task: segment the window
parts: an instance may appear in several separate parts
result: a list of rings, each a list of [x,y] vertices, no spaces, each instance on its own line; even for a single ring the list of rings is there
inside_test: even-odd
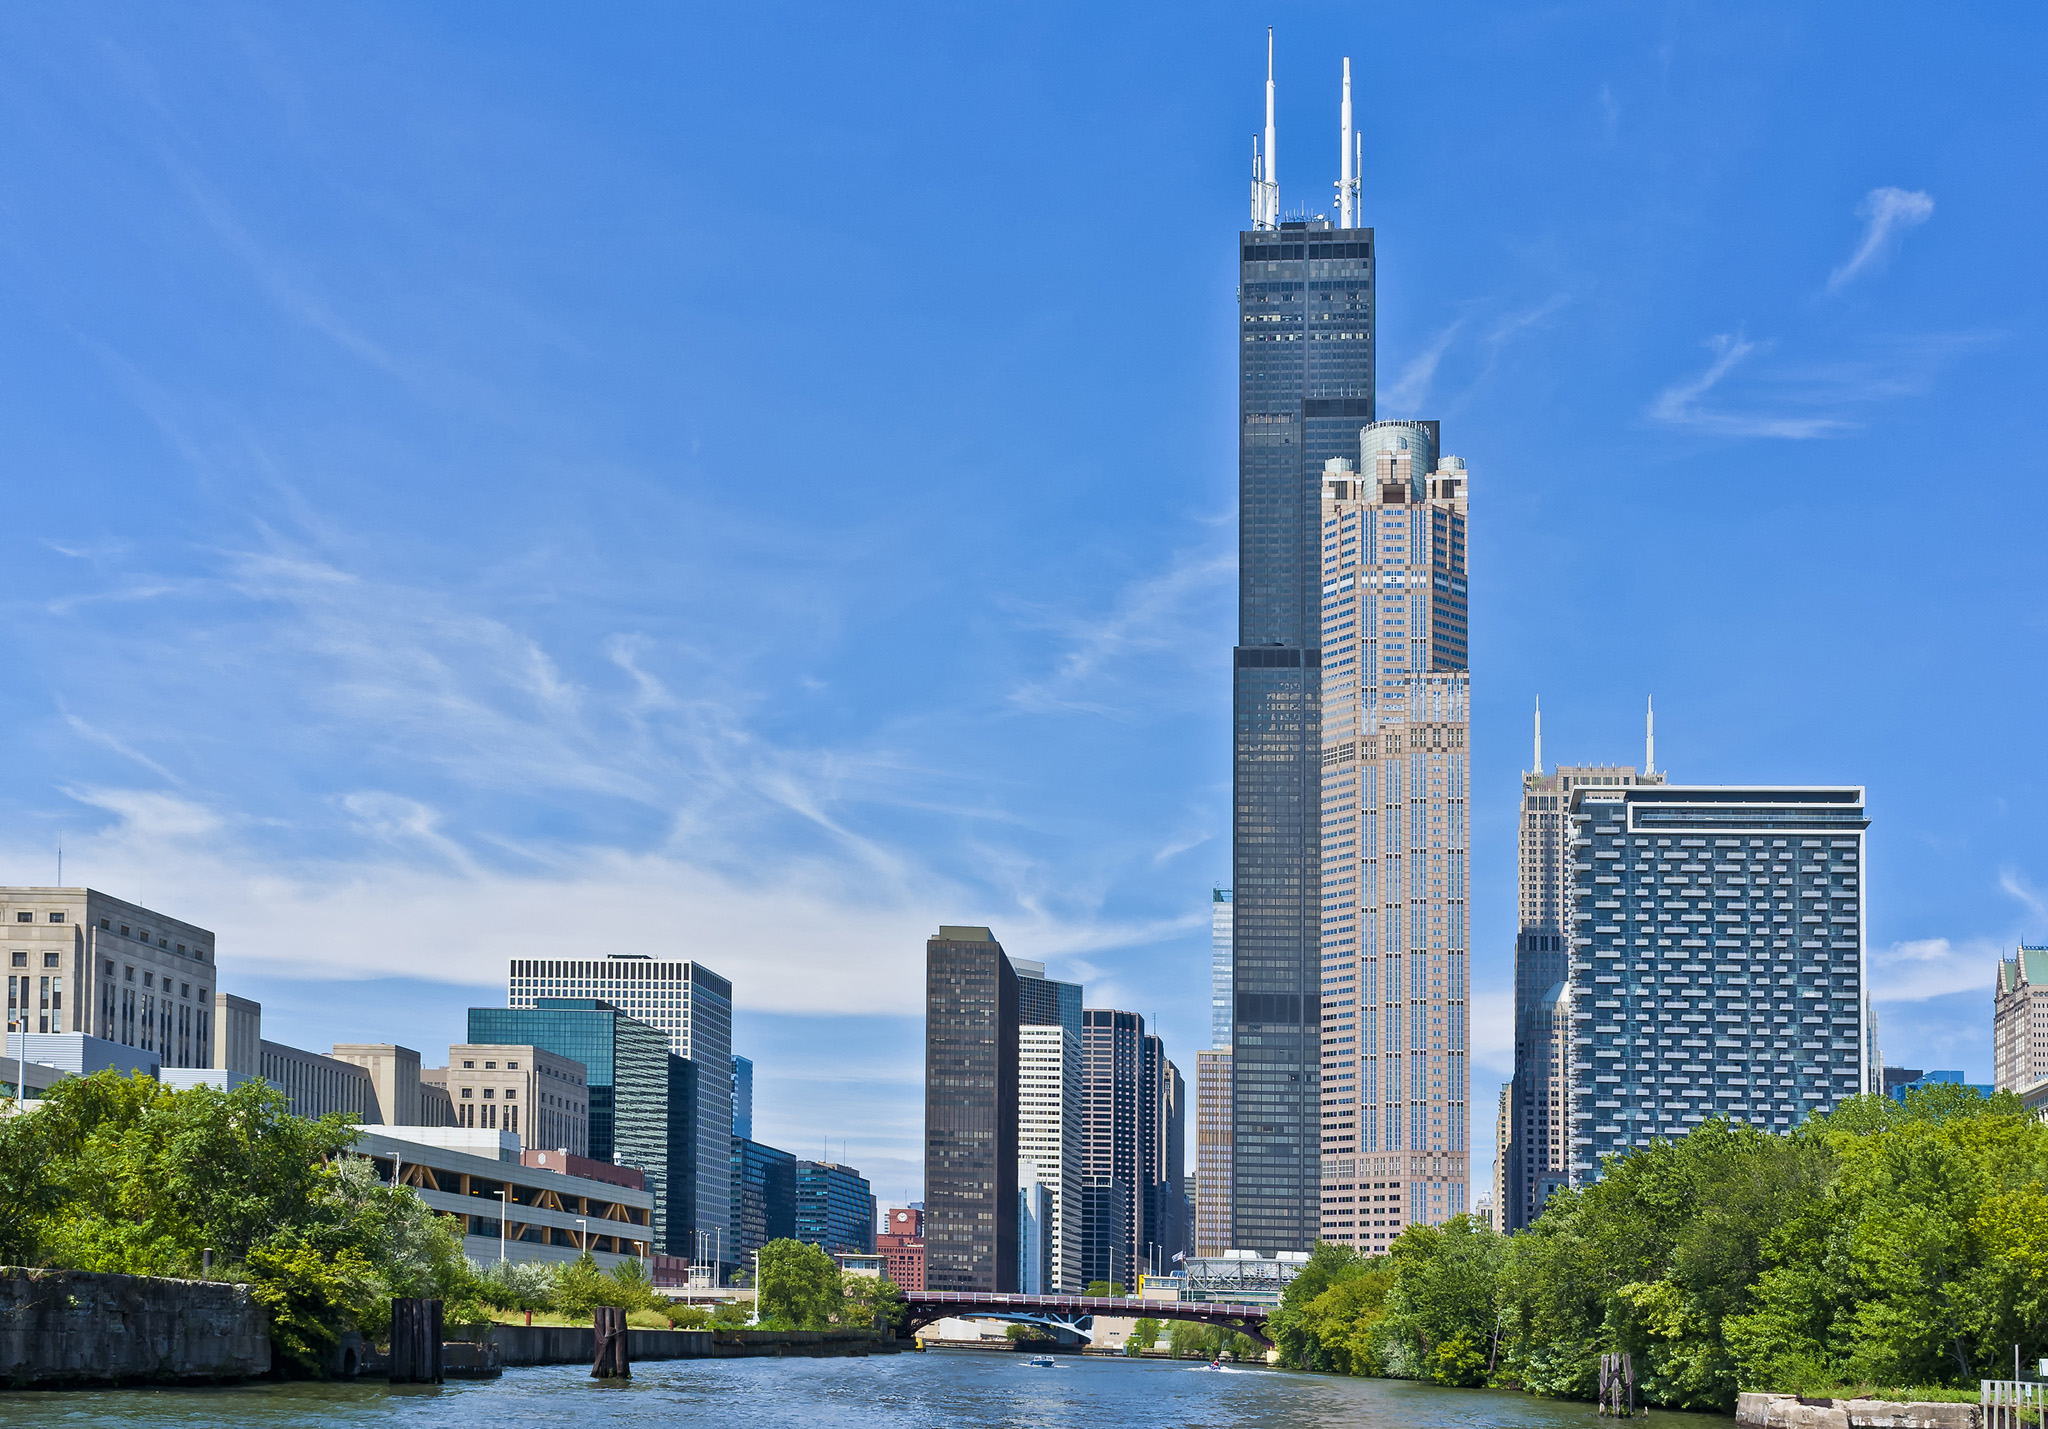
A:
[[[483,1099],[493,1099],[494,1095],[494,1089],[488,1087],[483,1089]]]
[[[475,1069],[475,1062],[472,1060],[466,1060],[462,1063],[463,1069]]]
[[[112,977],[115,971],[114,963],[110,960],[103,960],[103,972],[105,976]]]
[[[14,950],[11,955],[10,964],[15,967],[26,967],[28,963],[26,950]]]
[[[496,1069],[497,1065],[496,1061],[486,1061],[484,1064],[485,1069]]]
[[[146,970],[143,974],[143,987],[154,987],[153,973]]]
[[[519,1063],[516,1061],[508,1061],[506,1065],[508,1070],[519,1070]]]
[[[43,967],[48,968],[57,968],[60,964],[60,953],[55,951],[45,951],[43,955]]]
[[[468,1099],[472,1097],[472,1089],[468,1087],[464,1087],[460,1089],[460,1097],[464,1099]]]
[[[111,930],[111,921],[104,918],[100,920],[100,927],[104,930]]]
[[[19,911],[17,914],[17,921],[21,923],[29,923],[33,922],[33,913],[30,911]]]
[[[54,924],[60,924],[66,921],[66,914],[62,910],[49,912],[48,921]]]
[[[516,1099],[517,1093],[516,1089],[507,1088],[504,1092],[504,1099],[509,1100]]]
[[[135,969],[131,964],[124,967],[124,980],[131,983],[135,980]]]

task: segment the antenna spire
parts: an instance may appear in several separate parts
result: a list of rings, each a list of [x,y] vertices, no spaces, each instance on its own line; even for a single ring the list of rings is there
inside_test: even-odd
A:
[[[1646,697],[1646,727],[1645,776],[1654,773],[1654,710],[1653,697]]]
[[[1536,697],[1534,721],[1534,773],[1541,777],[1543,770],[1540,696]]]
[[[1275,87],[1273,73],[1273,30],[1268,28],[1268,71],[1265,89],[1265,122],[1262,148],[1255,140],[1255,157],[1251,202],[1253,229],[1273,229],[1278,227],[1279,215],[1276,156]]]
[[[1348,229],[1355,227],[1358,181],[1354,166],[1354,128],[1350,61],[1348,56],[1343,59],[1342,97],[1340,111],[1340,178],[1337,185],[1338,193],[1339,228]]]

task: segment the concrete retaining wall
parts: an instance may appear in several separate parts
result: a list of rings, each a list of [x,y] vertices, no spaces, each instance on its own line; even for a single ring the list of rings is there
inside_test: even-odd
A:
[[[0,1379],[11,1387],[231,1380],[266,1374],[272,1366],[267,1314],[246,1285],[108,1274],[0,1267]]]
[[[808,1332],[734,1329],[656,1330],[629,1329],[629,1352],[634,1362],[674,1359],[779,1356],[820,1357],[860,1356],[901,1351],[904,1343],[859,1329],[842,1329]],[[594,1333],[591,1327],[497,1325],[493,1331],[499,1362],[506,1366],[578,1363],[588,1365],[594,1358]]]
[[[1975,1404],[1923,1402],[1904,1403],[1864,1399],[1823,1399],[1764,1393],[1739,1394],[1736,1418],[1741,1429],[1983,1429],[1983,1407]]]

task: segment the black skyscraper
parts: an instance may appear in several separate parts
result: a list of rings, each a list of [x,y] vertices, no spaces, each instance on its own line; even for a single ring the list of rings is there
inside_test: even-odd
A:
[[[988,928],[944,926],[927,944],[925,1156],[925,1287],[931,1291],[1014,1292],[1018,1275],[1017,1207],[1019,986],[1011,964]]]
[[[1319,1227],[1319,1012],[1320,504],[1323,463],[1329,458],[1359,459],[1359,430],[1374,419],[1374,242],[1372,229],[1336,227],[1311,217],[1240,233],[1240,628],[1233,673],[1234,758],[1233,833],[1235,1044],[1233,1106],[1234,1245],[1267,1254],[1311,1248]]]

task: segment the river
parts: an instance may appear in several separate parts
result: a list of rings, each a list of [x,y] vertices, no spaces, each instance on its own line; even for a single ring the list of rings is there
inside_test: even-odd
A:
[[[1033,1369],[1018,1355],[936,1351],[860,1359],[760,1359],[643,1362],[628,1385],[597,1384],[580,1365],[508,1370],[500,1380],[393,1388],[380,1382],[262,1384],[225,1388],[0,1394],[8,1424],[25,1426],[321,1426],[488,1426],[492,1429],[607,1429],[676,1424],[740,1425],[748,1429],[1161,1429],[1521,1429],[1586,1429],[1601,1423],[1591,1405],[1552,1402],[1521,1395],[1243,1368],[1210,1371],[1191,1362],[1059,1357],[1055,1369]],[[1657,1413],[1660,1429],[1728,1429],[1730,1418]]]

